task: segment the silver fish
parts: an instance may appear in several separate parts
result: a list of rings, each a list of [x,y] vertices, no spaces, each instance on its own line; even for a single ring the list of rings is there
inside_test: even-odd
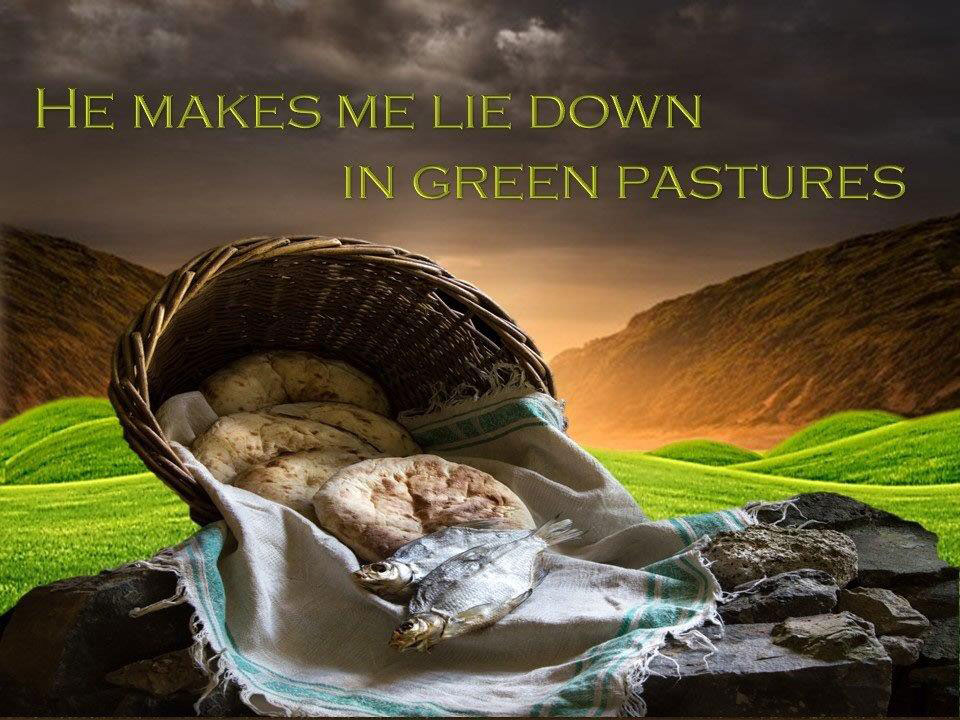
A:
[[[569,519],[549,522],[519,538],[500,543],[482,545],[467,550],[439,565],[420,582],[408,607],[408,617],[394,632],[390,641],[391,646],[402,651],[414,648],[420,651],[426,650],[442,640],[489,626],[500,620],[528,598],[542,578],[541,555],[547,547],[579,536],[581,532],[573,527]]]
[[[483,544],[497,543],[515,539],[528,535],[530,531],[513,529],[507,530],[499,529],[499,519],[468,522],[448,527],[413,541],[401,547],[389,559],[365,565],[353,573],[354,578],[360,585],[377,594],[387,597],[398,597],[410,592],[415,584],[443,562],[467,550]]]

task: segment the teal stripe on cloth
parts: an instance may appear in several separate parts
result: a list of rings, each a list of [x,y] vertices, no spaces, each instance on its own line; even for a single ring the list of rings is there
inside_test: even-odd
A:
[[[608,641],[590,649],[578,664],[574,675],[551,700],[534,706],[530,714],[534,716],[568,716],[585,714],[585,709],[593,705],[592,715],[598,716],[611,709],[609,701],[614,683],[630,663],[639,660],[648,647],[667,629],[681,626],[696,617],[705,615],[713,607],[714,599],[710,591],[712,580],[705,568],[693,559],[693,554],[689,552],[658,562],[645,570],[645,601],[627,611],[616,635]]]
[[[225,532],[222,523],[214,523],[205,527],[192,538],[185,547],[189,573],[196,596],[195,606],[203,626],[213,637],[218,650],[225,654],[237,672],[243,675],[241,686],[273,696],[278,694],[333,711],[356,711],[372,715],[393,716],[481,716],[487,714],[477,709],[453,709],[429,703],[399,703],[375,693],[348,691],[327,684],[306,682],[283,676],[245,656],[238,648],[227,627],[224,589],[217,563],[224,546]]]
[[[415,428],[411,432],[414,439],[422,448],[433,450],[459,450],[492,440],[517,430],[538,425],[547,426],[562,431],[565,423],[562,413],[555,402],[545,400],[535,394],[501,401],[485,407],[450,416],[442,421]]]
[[[567,716],[589,714],[597,715],[616,709],[609,705],[613,687],[621,675],[665,629],[679,627],[708,610],[713,599],[709,594],[710,580],[706,571],[686,552],[651,565],[644,573],[644,602],[629,609],[624,615],[617,633],[609,640],[588,650],[575,665],[574,672],[553,697],[532,707],[530,715]],[[224,546],[225,531],[221,523],[214,523],[200,531],[186,546],[185,558],[195,597],[197,612],[204,627],[241,677],[241,685],[254,693],[261,692],[269,697],[280,696],[332,711],[394,716],[485,715],[481,709],[451,708],[429,703],[401,703],[369,691],[346,690],[321,683],[310,683],[283,676],[252,660],[239,650],[227,627],[224,590],[217,563]],[[718,517],[711,522],[701,515],[694,525],[715,527],[724,522]]]

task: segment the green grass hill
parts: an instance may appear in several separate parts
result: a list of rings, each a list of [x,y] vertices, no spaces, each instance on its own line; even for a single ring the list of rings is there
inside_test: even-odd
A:
[[[852,410],[833,414],[802,429],[765,453],[765,457],[773,457],[803,450],[898,422],[904,418],[898,415],[883,411],[864,411]]]
[[[851,484],[900,485],[928,485],[960,482],[960,409],[924,417],[891,423],[854,435],[793,452],[737,465],[737,469],[770,475]]]
[[[728,443],[704,439],[695,439],[671,443],[649,453],[654,456],[714,466],[724,466],[754,461],[762,458],[759,453]]]
[[[0,425],[0,485],[58,483],[132,475],[146,472],[144,465],[125,443],[119,423],[109,402],[103,398],[78,397],[55,401],[30,410]]]

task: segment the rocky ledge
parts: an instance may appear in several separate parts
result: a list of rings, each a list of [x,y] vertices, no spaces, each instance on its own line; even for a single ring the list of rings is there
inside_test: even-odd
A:
[[[788,512],[760,512],[762,524],[743,532],[719,534],[703,552],[727,594],[719,612],[724,624],[703,629],[710,642],[670,643],[654,661],[643,691],[650,715],[683,716],[819,715],[862,716],[956,716],[958,712],[958,573],[936,555],[937,537],[916,524],[840,495],[819,493],[800,496]],[[191,715],[206,683],[190,654],[189,607],[180,605],[132,619],[128,612],[171,596],[175,590],[172,574],[126,566],[94,577],[73,578],[34,589],[0,620],[0,715]],[[209,695],[200,706],[202,715],[249,715],[234,686],[228,684]]]

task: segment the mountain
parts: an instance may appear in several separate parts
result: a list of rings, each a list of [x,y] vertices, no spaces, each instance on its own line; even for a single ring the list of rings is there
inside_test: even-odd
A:
[[[867,408],[914,416],[960,406],[960,214],[859,237],[815,250],[657,305],[633,317],[624,330],[559,354],[552,362],[560,396],[566,399],[573,437],[599,447],[651,447],[675,439],[702,435],[758,448],[769,447],[807,423],[839,410]]]
[[[77,395],[105,395],[109,376],[110,360],[116,339],[132,318],[161,285],[162,275],[108,254],[91,250],[75,242],[0,225],[0,365],[0,421],[36,405],[62,396]]]

